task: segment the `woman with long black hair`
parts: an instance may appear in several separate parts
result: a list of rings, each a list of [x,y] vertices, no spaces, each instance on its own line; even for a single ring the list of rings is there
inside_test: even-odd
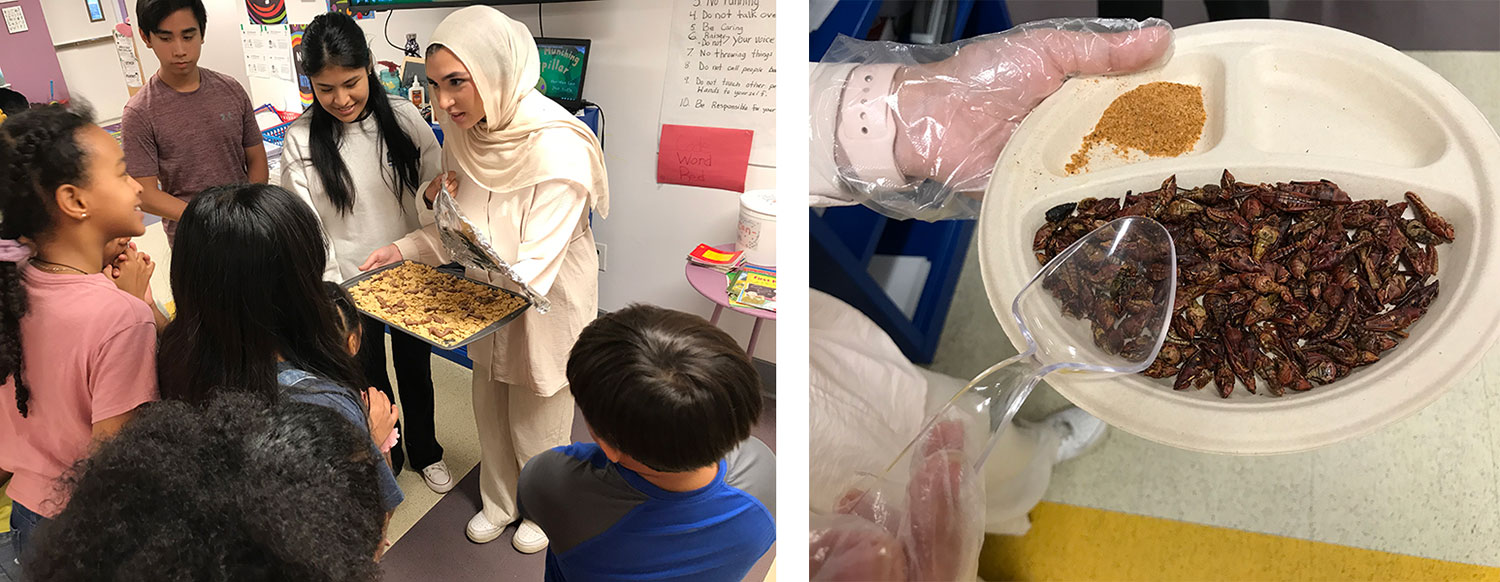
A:
[[[301,63],[313,86],[316,98],[309,111],[288,129],[283,149],[280,185],[310,204],[330,241],[323,271],[324,280],[340,282],[359,274],[358,266],[370,252],[422,226],[418,212],[426,212],[425,205],[416,204],[417,190],[441,172],[441,150],[433,132],[410,101],[383,94],[374,72],[372,55],[360,28],[351,17],[336,12],[316,16],[303,36]],[[432,491],[444,494],[456,484],[442,459],[444,451],[436,438],[429,344],[401,330],[390,330],[393,363],[407,423],[399,429],[400,441],[391,451],[392,467],[398,474],[407,456]],[[368,381],[395,401],[385,361],[385,324],[365,316],[358,360]]]

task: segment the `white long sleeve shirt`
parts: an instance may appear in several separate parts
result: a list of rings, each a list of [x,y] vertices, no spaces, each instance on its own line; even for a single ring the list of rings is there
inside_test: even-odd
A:
[[[397,202],[394,173],[377,130],[377,123],[373,116],[344,126],[339,150],[354,185],[354,203],[350,213],[341,214],[326,194],[317,171],[312,166],[309,135],[311,116],[305,115],[287,129],[283,147],[280,185],[300,197],[314,209],[330,243],[324,275],[324,280],[340,282],[362,273],[358,268],[372,252],[432,222],[432,212],[416,201],[428,184],[441,173],[442,152],[432,128],[408,100],[388,95],[400,124],[420,149],[419,181],[415,195],[409,194]]]

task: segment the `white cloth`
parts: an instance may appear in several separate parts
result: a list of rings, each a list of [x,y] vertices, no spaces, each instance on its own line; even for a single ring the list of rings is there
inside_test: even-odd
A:
[[[288,128],[284,141],[279,184],[309,204],[318,217],[329,243],[324,280],[342,282],[361,273],[358,268],[373,251],[425,225],[433,223],[432,212],[415,200],[441,171],[442,153],[433,131],[409,100],[387,95],[401,126],[421,151],[417,190],[397,202],[394,170],[390,164],[373,115],[354,123],[344,124],[339,150],[353,183],[354,205],[349,213],[341,214],[326,194],[317,170],[313,168],[309,135],[311,115],[304,115]]]
[[[962,380],[926,370],[911,364],[888,336],[865,315],[833,297],[815,290],[810,292],[810,409],[812,454],[810,504],[814,512],[831,513],[837,500],[855,483],[857,472],[877,474],[921,431],[923,422],[967,384]],[[1048,485],[1060,435],[1019,421],[1006,429],[985,465],[986,532],[1018,536],[1030,529],[1027,514],[1042,498]]]
[[[531,287],[548,298],[553,307],[546,315],[531,310],[489,337],[469,345],[476,368],[488,365],[496,381],[530,389],[548,397],[567,386],[565,371],[568,352],[584,327],[596,317],[598,308],[598,260],[592,231],[588,223],[588,201],[585,193],[571,182],[553,181],[511,192],[491,192],[460,172],[455,197],[462,213],[482,229],[496,251]],[[395,242],[404,258],[436,266],[452,261],[433,223]],[[520,293],[520,289],[505,276],[469,268],[465,276]]]
[[[863,314],[838,299],[813,289],[809,298],[809,388],[812,455],[810,501],[813,511],[831,513],[835,503],[848,489],[858,472],[879,474],[906,444],[919,434],[924,416],[927,382],[901,352],[892,340]]]
[[[435,111],[456,164],[448,167],[460,169],[488,190],[504,192],[520,190],[550,181],[568,181],[585,193],[591,208],[602,218],[607,218],[609,209],[608,186],[601,145],[592,131],[574,116],[535,90],[540,74],[539,52],[527,27],[489,6],[475,6],[457,10],[444,19],[433,33],[431,43],[448,48],[467,68],[484,103],[485,117],[469,129],[460,129],[443,110]]]

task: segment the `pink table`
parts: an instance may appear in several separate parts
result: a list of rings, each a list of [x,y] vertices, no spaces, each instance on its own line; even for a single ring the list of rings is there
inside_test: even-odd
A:
[[[727,281],[725,274],[706,267],[695,265],[690,262],[685,262],[685,277],[695,290],[715,304],[715,308],[709,322],[717,325],[722,312],[726,307],[732,310],[755,318],[750,339],[746,351],[748,356],[753,356],[762,324],[764,320],[776,320],[776,312],[731,306],[726,293]],[[716,247],[724,250],[733,251],[736,245],[730,244]]]

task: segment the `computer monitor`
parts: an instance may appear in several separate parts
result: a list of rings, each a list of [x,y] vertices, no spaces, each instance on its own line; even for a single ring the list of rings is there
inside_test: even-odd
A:
[[[536,38],[535,42],[538,48],[541,67],[541,72],[537,90],[558,102],[571,111],[581,108],[584,84],[591,45],[591,41],[587,39]]]

